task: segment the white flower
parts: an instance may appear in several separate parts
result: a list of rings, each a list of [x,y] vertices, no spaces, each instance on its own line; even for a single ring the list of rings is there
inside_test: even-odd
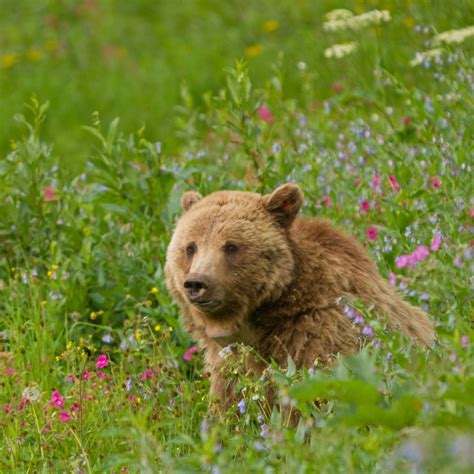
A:
[[[384,22],[387,22],[391,20],[391,16],[389,10],[373,10],[357,16],[344,14],[345,16],[341,15],[341,10],[336,10],[326,15],[327,21],[324,22],[323,27],[324,31],[336,31],[349,29],[358,30],[373,25],[378,25]],[[334,16],[334,12],[339,12]]]
[[[412,66],[416,66],[424,63],[424,62],[433,58],[439,57],[443,54],[444,50],[441,48],[435,48],[437,49],[433,49],[421,52],[417,52],[415,55],[415,58],[410,61],[410,65]]]
[[[335,44],[328,48],[324,50],[324,56],[327,58],[335,58],[339,59],[352,53],[357,49],[358,45],[354,42],[347,42],[349,43]]]
[[[450,30],[440,33],[433,38],[433,42],[436,46],[442,43],[462,43],[467,38],[474,35],[474,25],[468,27],[460,29]]]
[[[34,402],[38,401],[40,397],[40,393],[37,387],[36,386],[32,386],[24,389],[22,393],[22,397],[29,400],[29,401]]]
[[[344,9],[336,9],[329,12],[325,15],[325,21],[328,22],[333,22],[335,21],[347,19],[354,16],[354,15],[350,10]]]

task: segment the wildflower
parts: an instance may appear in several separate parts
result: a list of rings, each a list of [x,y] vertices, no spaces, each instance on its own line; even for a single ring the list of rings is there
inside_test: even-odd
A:
[[[325,206],[328,208],[331,207],[332,203],[331,202],[331,198],[329,196],[325,195],[321,198],[321,201],[325,202]]]
[[[433,49],[421,52],[416,52],[415,57],[410,62],[410,66],[414,67],[421,64],[425,64],[434,58],[436,61],[436,59],[441,57],[444,51],[444,50],[440,48],[435,48],[437,49]]]
[[[59,196],[57,196],[55,190],[53,186],[47,186],[43,188],[43,198],[45,202],[48,202],[55,201],[59,200]]]
[[[374,335],[374,329],[372,327],[368,326],[364,326],[362,330],[362,334],[369,337],[373,337]]]
[[[161,326],[162,325],[158,324],[154,326],[154,330],[157,332],[159,332],[161,330]]]
[[[125,385],[125,389],[129,392],[130,392],[132,387],[133,383],[131,379],[127,379],[124,385]]]
[[[331,59],[339,59],[343,57],[351,54],[357,50],[358,46],[356,42],[349,42],[345,43],[335,44],[329,47],[324,50],[324,57]]]
[[[429,250],[426,246],[422,245],[419,245],[412,254],[412,257],[415,261],[416,262],[424,260],[425,258],[429,256]]]
[[[409,256],[407,255],[399,255],[401,256],[397,257],[396,262],[395,260],[396,267],[400,269],[406,267],[408,264],[409,260]]]
[[[240,414],[244,414],[246,411],[246,404],[244,399],[243,399],[239,401],[237,405],[239,410]]]
[[[377,190],[379,188],[381,180],[379,176],[375,175],[373,179],[372,180],[372,185],[375,190]]]
[[[396,278],[397,278],[395,273],[391,272],[390,273],[389,277],[390,285],[394,287],[396,284]]]
[[[258,114],[260,119],[266,122],[269,122],[273,120],[273,116],[269,109],[267,107],[263,106],[260,106],[258,110]]]
[[[354,30],[358,30],[373,25],[378,25],[384,22],[387,22],[391,20],[391,16],[389,10],[374,10],[358,15],[353,15],[353,13],[348,10],[339,9],[328,13],[325,18],[326,20],[323,25],[323,29],[326,31],[336,31],[349,29]]]
[[[360,208],[361,208],[362,211],[367,212],[370,210],[370,205],[367,200],[364,200],[361,204]]]
[[[440,33],[433,38],[433,43],[436,45],[443,43],[449,43],[447,44],[455,43],[459,44],[463,42],[468,37],[474,36],[474,25],[465,28],[450,30]]]
[[[90,373],[88,371],[84,371],[83,374],[83,380],[88,380],[90,376]]]
[[[74,375],[69,375],[66,377],[66,381],[70,382],[74,382],[75,380],[75,379]]]
[[[153,287],[150,291],[150,293],[155,295],[158,294],[158,289],[155,287]]]
[[[32,386],[24,389],[22,393],[22,397],[29,400],[30,401],[34,402],[38,401],[40,397],[40,393],[37,387],[36,386]]]
[[[277,20],[271,19],[269,20],[267,20],[263,23],[262,28],[264,32],[269,33],[276,31],[279,27],[279,23]]]
[[[55,407],[62,408],[65,404],[63,399],[61,396],[58,391],[54,391],[51,398],[51,402]]]
[[[60,422],[63,423],[70,421],[71,419],[70,415],[65,411],[61,411],[63,412],[60,412]]]
[[[376,228],[374,227],[369,227],[367,230],[367,235],[369,239],[373,240],[377,239],[378,236],[378,232]]]
[[[99,379],[104,379],[106,378],[106,374],[100,371],[97,371],[96,374]]]
[[[331,87],[332,91],[337,94],[341,93],[343,91],[343,87],[341,83],[337,82],[336,82],[331,85]]]
[[[430,247],[431,251],[435,252],[436,251],[440,248],[442,239],[440,234],[438,232],[434,237],[431,243]]]
[[[189,347],[183,356],[183,359],[186,361],[191,361],[192,359],[192,354],[199,351],[197,350],[199,350],[197,346],[193,346]]]
[[[114,341],[114,337],[113,339],[112,335],[107,333],[102,337],[102,341],[107,344],[112,344]]]
[[[464,349],[465,348],[468,346],[469,342],[468,337],[467,335],[462,335],[460,339],[461,345]]]
[[[258,56],[262,54],[263,50],[263,47],[259,44],[255,44],[245,48],[245,55],[250,58],[253,58]]]
[[[124,341],[122,341],[119,346],[119,349],[124,351],[128,350],[128,346],[126,342]]]
[[[389,180],[391,184],[393,189],[398,192],[400,191],[400,187],[394,175],[389,175]]]
[[[144,373],[140,376],[140,381],[142,381],[142,382],[148,379],[153,377],[153,371],[150,369],[145,369]]]
[[[29,62],[37,62],[41,60],[43,56],[43,55],[42,51],[37,48],[32,48],[27,52],[26,56]]]
[[[438,189],[441,185],[441,184],[440,180],[436,177],[430,177],[430,181],[433,188]]]
[[[8,69],[12,67],[18,62],[19,62],[19,56],[16,54],[7,54],[2,56],[1,60],[2,66],[3,68]]]
[[[98,359],[95,365],[97,369],[98,368],[103,368],[108,366],[109,364],[109,362],[106,355],[102,354],[100,355],[99,355]]]

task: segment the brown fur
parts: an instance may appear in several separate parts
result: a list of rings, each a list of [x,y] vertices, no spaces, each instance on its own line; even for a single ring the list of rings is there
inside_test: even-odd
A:
[[[224,363],[218,351],[231,342],[241,342],[251,346],[267,360],[273,358],[283,367],[290,355],[298,367],[312,365],[317,358],[323,364],[336,354],[349,354],[357,350],[359,331],[343,312],[343,305],[335,305],[336,299],[344,295],[358,298],[387,320],[388,325],[425,344],[431,343],[434,338],[433,326],[426,314],[403,300],[378,273],[376,267],[360,244],[322,219],[309,220],[296,217],[304,198],[298,185],[285,184],[269,195],[227,191],[214,193],[202,199],[198,193],[188,192],[181,198],[185,213],[178,223],[168,250],[166,268],[166,280],[171,293],[181,306],[187,329],[205,350],[206,369],[211,373],[211,394],[220,398],[223,407],[232,395],[232,391],[220,369]],[[191,303],[189,291],[196,291],[190,296],[199,298],[201,306]],[[252,369],[258,373],[262,368],[254,360]],[[188,286],[196,285],[194,290],[185,289],[185,281]]]

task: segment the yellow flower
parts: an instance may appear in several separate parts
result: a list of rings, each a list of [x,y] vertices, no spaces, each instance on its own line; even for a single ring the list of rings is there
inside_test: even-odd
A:
[[[142,331],[138,329],[135,332],[134,337],[138,342],[141,338],[142,336]]]
[[[137,404],[140,404],[141,403],[141,399],[142,398],[138,397],[136,399]]]
[[[69,350],[73,348],[73,343],[72,341],[68,341],[67,344],[66,349]]]
[[[48,278],[53,279],[57,278],[56,277],[56,273],[55,272],[50,270],[50,271],[47,272],[47,274]]]
[[[154,295],[158,294],[158,289],[155,287],[153,287],[150,291],[150,293],[154,294]]]
[[[47,301],[45,300],[43,300],[39,303],[44,306],[45,304],[46,306]]]
[[[157,324],[158,325],[155,325],[154,329],[157,333],[158,332],[161,330],[161,325]]]
[[[45,46],[47,50],[52,52],[58,50],[59,46],[59,42],[53,39],[50,39],[46,41]]]
[[[250,46],[245,49],[245,55],[250,58],[256,57],[262,54],[263,50],[263,48],[260,44],[256,44]]]
[[[42,51],[36,48],[31,48],[27,53],[27,59],[31,62],[37,62],[41,60],[43,56],[43,55]]]
[[[410,16],[408,16],[404,18],[403,22],[406,27],[410,29],[414,27],[415,23],[416,23],[414,18]]]
[[[279,23],[277,20],[271,19],[269,20],[267,20],[263,23],[262,28],[264,32],[269,33],[276,31],[279,27]]]
[[[96,319],[98,315],[97,312],[91,312],[90,314],[90,318],[91,320],[95,320]]]
[[[146,304],[147,307],[151,307],[153,303],[151,300],[146,300],[145,304]]]
[[[132,298],[133,297],[129,294],[126,295],[126,300],[128,300]]]
[[[53,270],[57,270],[58,269],[58,265],[54,264],[53,263],[52,268]]]
[[[3,68],[7,69],[12,68],[18,61],[19,63],[19,56],[16,54],[11,53],[13,54],[7,54],[2,56],[1,60]]]
[[[61,356],[56,356],[56,360],[58,363],[61,359]]]

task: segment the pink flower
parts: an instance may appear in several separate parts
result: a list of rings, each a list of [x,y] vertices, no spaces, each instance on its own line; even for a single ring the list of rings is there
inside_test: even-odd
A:
[[[440,234],[436,234],[433,239],[431,243],[430,249],[434,252],[438,250],[440,248],[442,239]]]
[[[59,200],[59,196],[56,195],[54,187],[50,186],[47,186],[43,188],[43,197],[46,202],[56,201]]]
[[[436,189],[440,187],[441,185],[441,184],[440,180],[436,177],[430,177],[431,185]]]
[[[461,344],[462,347],[465,348],[468,346],[469,342],[468,337],[467,335],[463,335],[460,340]]]
[[[70,421],[71,419],[70,415],[65,411],[61,411],[60,414],[60,422],[63,423]]]
[[[269,122],[273,120],[273,116],[269,109],[267,107],[263,106],[260,106],[258,110],[258,114],[261,120],[266,121],[264,122]]]
[[[367,230],[367,235],[369,239],[373,240],[377,239],[378,236],[378,232],[376,228],[374,227],[369,227]]]
[[[16,370],[12,368],[8,368],[5,370],[5,374],[8,375],[12,375],[12,376],[16,375]]]
[[[66,378],[67,381],[70,382],[74,382],[75,380],[75,379],[74,375],[68,375]]]
[[[419,245],[411,255],[415,262],[421,261],[425,259],[425,258],[429,256],[429,250],[426,246],[422,245]]]
[[[103,372],[99,371],[96,372],[97,377],[101,379],[105,379],[106,377],[106,376]]]
[[[379,176],[375,175],[372,181],[372,184],[373,188],[377,190],[379,188],[380,184],[381,181]]]
[[[193,346],[189,347],[183,356],[183,359],[186,361],[191,361],[192,359],[192,354],[198,352],[199,350],[200,349],[196,346]]]
[[[3,410],[6,412],[4,413],[8,413],[13,410],[13,405],[11,403],[7,403],[3,405]]]
[[[370,210],[370,205],[367,200],[364,200],[361,204],[360,208],[361,208],[362,211],[367,212]]]
[[[100,355],[99,355],[98,359],[95,365],[98,368],[103,368],[108,366],[109,364],[109,362],[106,355],[102,354]]]
[[[61,408],[65,405],[63,398],[61,396],[58,391],[54,391],[52,395],[51,400],[52,404],[56,407]]]
[[[398,192],[400,191],[400,187],[395,177],[396,176],[390,175],[389,178],[389,180],[391,184],[393,189]]]
[[[145,369],[144,373],[139,377],[140,381],[144,381],[148,379],[153,377],[153,371],[150,369]],[[187,360],[186,358],[185,360]]]
[[[362,180],[359,178],[358,177],[355,181],[355,186],[358,187],[362,184]]]
[[[83,374],[83,378],[84,380],[88,380],[90,375],[88,371],[84,371]]]
[[[391,272],[390,271],[389,277],[390,285],[394,287],[396,285],[396,281],[397,277],[395,273]]]
[[[405,267],[408,266],[409,258],[409,256],[407,255],[399,255],[401,256],[397,257],[395,264],[396,264],[396,267],[400,269]]]
[[[332,203],[331,202],[331,198],[329,196],[325,195],[320,199],[323,201],[324,201],[327,208],[331,207]]]

